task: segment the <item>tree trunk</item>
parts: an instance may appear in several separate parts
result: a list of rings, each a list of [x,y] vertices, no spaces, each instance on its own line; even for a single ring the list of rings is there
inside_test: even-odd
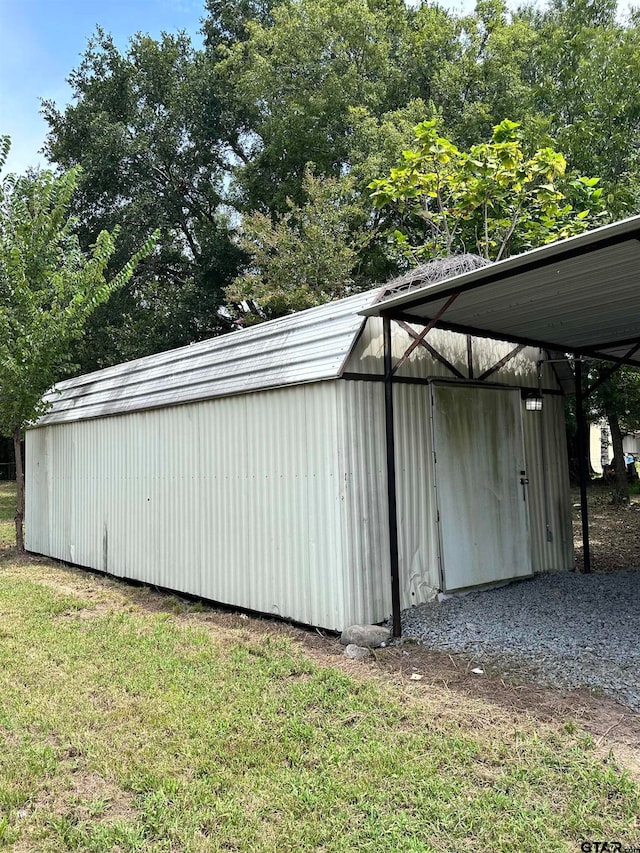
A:
[[[18,553],[24,553],[25,549],[24,544],[24,529],[25,489],[21,439],[21,429],[14,430],[13,437],[15,457],[17,494],[17,503],[15,517],[16,541],[16,546]]]
[[[629,502],[629,493],[627,471],[624,459],[623,444],[623,439],[617,415],[610,413],[607,417],[613,446],[615,475],[612,493],[612,504],[617,506],[625,504]]]

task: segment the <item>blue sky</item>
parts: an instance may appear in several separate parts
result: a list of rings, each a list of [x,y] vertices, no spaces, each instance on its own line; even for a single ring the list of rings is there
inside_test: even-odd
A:
[[[140,30],[156,37],[164,30],[174,32],[182,28],[197,38],[204,3],[200,0],[0,0],[0,134],[10,134],[13,147],[5,170],[20,172],[31,166],[46,165],[46,160],[38,151],[44,140],[47,126],[39,114],[40,98],[52,98],[59,104],[67,103],[72,95],[65,79],[78,64],[88,39],[98,24],[113,35],[119,48],[124,48],[132,34]]]

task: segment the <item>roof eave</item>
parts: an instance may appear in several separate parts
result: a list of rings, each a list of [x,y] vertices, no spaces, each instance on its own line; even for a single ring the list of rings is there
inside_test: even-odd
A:
[[[407,293],[381,301],[361,311],[362,316],[378,316],[387,315],[393,319],[397,316],[406,319],[406,311],[413,306],[444,298],[452,293],[460,293],[536,269],[565,261],[589,251],[595,251],[633,239],[640,239],[640,216],[635,216],[624,220],[588,231],[582,234],[549,244],[497,262],[491,265],[413,290]]]

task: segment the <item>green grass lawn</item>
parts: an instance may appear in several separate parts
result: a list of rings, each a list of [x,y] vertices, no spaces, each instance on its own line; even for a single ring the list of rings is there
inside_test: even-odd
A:
[[[14,482],[0,481],[0,549],[10,545],[15,546],[15,530],[13,520],[15,511],[16,491]]]
[[[578,850],[583,839],[638,842],[639,791],[612,759],[598,760],[592,740],[569,725],[553,727],[441,688],[425,688],[420,682],[384,679],[372,666],[345,663],[340,667],[312,659],[293,629],[215,611],[40,560],[20,560],[7,548],[0,556],[0,844],[19,851],[428,851],[509,851],[528,853]]]

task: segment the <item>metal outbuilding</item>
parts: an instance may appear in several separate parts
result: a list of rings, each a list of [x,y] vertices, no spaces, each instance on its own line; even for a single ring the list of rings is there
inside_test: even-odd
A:
[[[506,259],[489,267],[466,272],[438,282],[412,281],[412,293],[393,294],[381,305],[365,309],[363,315],[382,317],[385,343],[385,392],[387,452],[391,470],[388,509],[394,635],[400,635],[399,551],[397,541],[398,508],[394,488],[394,434],[393,389],[395,368],[391,340],[391,323],[418,323],[424,337],[435,326],[466,334],[498,339],[502,338],[573,356],[575,371],[570,371],[564,357],[557,360],[574,381],[576,401],[584,570],[590,571],[587,489],[588,478],[585,400],[622,366],[640,367],[640,311],[637,306],[637,273],[640,260],[640,215]],[[602,359],[611,363],[590,386],[585,384],[582,365],[585,359]]]
[[[26,434],[26,542],[28,550],[120,576],[337,631],[350,623],[383,621],[394,611],[429,600],[436,593],[573,567],[561,374],[544,349],[443,330],[407,319],[392,324],[382,315],[407,280],[257,326],[60,383],[49,396],[50,409]],[[393,387],[393,444],[389,459],[389,390]],[[395,588],[389,583],[395,547]],[[531,411],[528,403],[542,399],[543,408]]]

